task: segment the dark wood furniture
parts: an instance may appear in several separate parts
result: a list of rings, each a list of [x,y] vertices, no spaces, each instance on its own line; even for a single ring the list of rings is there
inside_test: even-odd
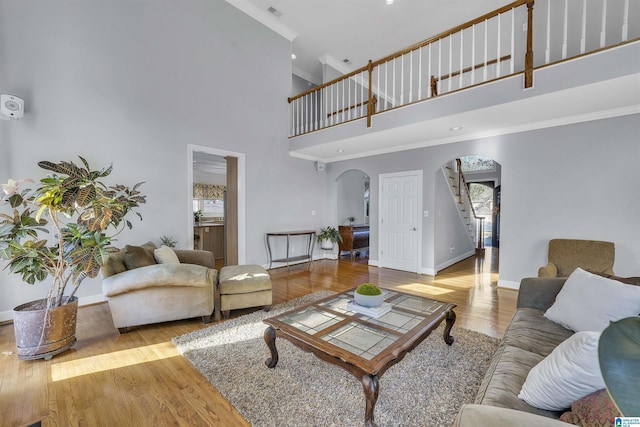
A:
[[[342,242],[339,242],[339,254],[345,251],[349,251],[352,259],[355,251],[359,249],[369,248],[369,239],[370,229],[369,225],[363,225],[349,225],[347,226],[339,225],[339,232],[342,238]]]
[[[311,263],[313,250],[316,238],[316,232],[313,230],[300,230],[296,231],[287,231],[266,233],[266,242],[269,260],[269,269],[271,269],[273,262],[285,262],[288,269],[291,262],[300,261]],[[286,238],[286,250],[284,258],[273,259],[271,240],[279,237],[282,238],[282,237]],[[305,240],[304,242],[306,253],[299,255],[290,255],[291,245],[291,237],[302,236]]]
[[[215,260],[224,258],[224,230],[225,228],[223,223],[211,223],[213,224],[199,225],[194,225],[194,249],[205,250],[213,252]]]
[[[275,368],[278,362],[278,353],[276,347],[276,337],[285,338],[304,351],[311,352],[320,359],[343,368],[362,381],[363,389],[366,398],[365,419],[366,426],[375,426],[374,417],[374,409],[379,391],[379,379],[388,368],[402,360],[404,356],[424,340],[442,321],[446,320],[443,336],[445,342],[450,346],[454,341],[450,333],[456,318],[454,311],[456,304],[437,301],[400,292],[384,289],[385,301],[393,305],[390,312],[377,318],[373,318],[347,310],[347,303],[353,298],[353,289],[295,309],[263,321],[269,325],[263,335],[272,356],[264,362],[270,368]]]

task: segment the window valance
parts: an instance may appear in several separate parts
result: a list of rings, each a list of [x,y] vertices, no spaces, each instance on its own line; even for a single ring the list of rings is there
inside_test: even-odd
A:
[[[200,183],[194,183],[193,188],[193,197],[197,199],[218,200],[224,200],[224,191],[226,190],[226,186],[222,185],[216,185]]]

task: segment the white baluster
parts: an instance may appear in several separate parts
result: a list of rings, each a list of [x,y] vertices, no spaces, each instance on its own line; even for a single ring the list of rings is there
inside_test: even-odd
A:
[[[419,50],[419,54],[418,77],[419,75],[418,82],[418,100],[422,100],[422,59],[423,51],[422,53],[423,46],[421,46]]]
[[[607,0],[603,0],[602,15],[602,20],[600,38],[600,48],[601,48],[605,47],[606,41],[606,26],[607,4]]]
[[[436,85],[436,89],[440,89],[442,86],[441,82],[442,74],[441,70],[442,60],[442,39],[439,39],[438,42],[439,47],[438,58],[438,81]],[[437,90],[437,93],[440,93],[440,90]]]
[[[413,69],[413,49],[410,53],[409,78],[409,101],[407,102],[411,103],[412,101],[412,87],[413,79],[412,81]]]
[[[625,0],[624,7],[623,23],[622,28],[621,42],[627,41],[628,37],[629,14],[629,0]]]
[[[484,58],[483,77],[483,81],[487,81],[487,76],[488,68],[487,64],[488,60],[488,21],[489,20],[485,19],[484,24],[485,24],[484,33]]]
[[[500,77],[501,75],[500,68],[501,46],[501,14],[497,14],[497,26],[498,24],[497,33],[497,42],[496,63],[496,77]]]
[[[463,72],[464,66],[463,62],[464,42],[464,38],[463,36],[464,32],[462,29],[460,32],[460,62],[459,67],[460,71],[459,76],[459,88],[463,88]]]
[[[394,107],[396,103],[395,86],[396,88],[396,66],[395,61],[396,63],[396,58],[393,58],[393,75],[392,82],[393,86],[392,91],[392,97],[394,101]]]
[[[452,69],[452,59],[453,55],[452,46],[452,39],[453,39],[452,35],[449,35],[449,70],[448,87],[448,91],[452,91],[452,81],[453,79],[451,75],[453,70]]]
[[[562,54],[561,58],[564,59],[567,57],[568,29],[568,0],[565,0],[564,4],[564,8],[563,31]]]
[[[406,55],[401,55],[401,61],[400,59],[401,64],[400,73],[400,105],[404,105],[404,79],[405,81],[404,74],[404,56]]]
[[[545,64],[550,63],[551,41],[551,0],[548,0],[547,5],[547,12],[546,35],[546,39],[545,60]],[[527,29],[530,31],[533,29]]]
[[[390,61],[385,61],[385,76],[384,89],[385,99],[388,99],[387,83],[388,79],[388,62]],[[385,109],[386,111],[386,108]]]
[[[365,96],[364,98],[364,93],[365,81],[364,83],[365,75],[366,71],[364,71],[360,73],[361,77],[361,86],[360,84],[361,90],[361,95],[360,97],[362,105],[361,106],[361,117],[366,115],[366,107],[364,106]]]
[[[381,69],[380,65],[377,65],[375,69],[376,71],[377,82],[376,87],[375,93],[378,99],[378,103],[375,104],[375,109],[379,108],[379,104],[382,100],[381,96],[380,95],[380,81]]]
[[[472,61],[471,72],[471,85],[474,85],[475,81],[475,72],[476,54],[475,56],[476,50],[476,39],[475,34],[476,26],[474,23],[472,26],[472,39],[471,43],[472,53],[471,63]]]
[[[345,84],[348,79],[343,79],[342,82],[342,122],[346,121],[348,106],[345,102]]]
[[[429,46],[429,55],[428,66],[427,85],[427,89],[428,97],[432,97],[431,86],[432,65],[432,43],[430,43]]]
[[[582,9],[582,22],[581,33],[580,48],[580,52],[581,54],[585,53],[586,49],[586,27],[587,9],[586,11],[587,5],[587,0],[583,0]]]
[[[510,57],[511,55],[510,64],[510,74],[513,74],[515,70],[514,71],[515,59],[515,30],[516,32],[515,25],[515,12],[516,14],[515,8],[512,8],[511,11],[511,44]]]

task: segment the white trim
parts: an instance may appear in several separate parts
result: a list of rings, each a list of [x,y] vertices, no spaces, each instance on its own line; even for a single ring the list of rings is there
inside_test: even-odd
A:
[[[187,175],[187,193],[189,201],[193,200],[193,153],[197,151],[219,156],[229,156],[238,158],[238,252],[238,264],[242,265],[246,263],[246,161],[244,153],[235,152],[191,144],[187,144]],[[186,213],[187,217],[187,239],[189,248],[193,248],[193,215],[191,211],[191,203],[189,202]]]
[[[423,243],[422,228],[423,192],[423,170],[419,169],[420,170],[414,170],[381,174],[379,175],[378,194],[378,231],[382,230],[382,222],[381,224],[383,206],[382,199],[383,180],[387,178],[402,176],[412,175],[417,177],[417,197],[416,206],[417,210],[416,215],[417,229],[416,234],[417,232],[416,265],[416,273],[419,274],[422,270],[422,247]],[[381,247],[382,233],[378,232],[378,266],[382,267],[382,256],[380,255]]]
[[[246,0],[225,0],[231,5],[243,12],[273,31],[290,41],[292,41],[298,37],[298,34],[293,30],[281,22],[275,17],[265,10],[263,10]]]
[[[498,287],[501,288],[505,288],[509,289],[518,290],[521,282],[504,280],[499,279],[498,282]]]
[[[79,307],[95,304],[102,303],[107,301],[106,297],[102,294],[97,294],[89,296],[83,297],[79,297],[78,304]],[[13,310],[6,311],[0,312],[0,322],[13,322]]]
[[[436,270],[431,268],[423,268],[422,270],[421,268],[420,274],[422,274],[432,276],[436,276]]]
[[[437,265],[435,271],[438,272],[456,263],[475,255],[475,250],[472,250],[455,257]]]

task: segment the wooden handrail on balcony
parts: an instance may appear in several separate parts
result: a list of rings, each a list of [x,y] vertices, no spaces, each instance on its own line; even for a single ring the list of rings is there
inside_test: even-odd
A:
[[[340,109],[334,112],[328,113],[327,114],[327,118],[329,118],[332,116],[342,113],[342,112],[357,108],[369,104],[369,100],[365,100],[365,101]],[[372,101],[374,105],[377,103],[377,98],[378,97],[374,96]]]
[[[439,78],[432,75],[430,78],[430,83],[432,94],[432,98],[438,95],[437,87],[438,81],[448,79],[460,75],[461,73],[465,73],[477,70],[487,66],[495,64],[499,62],[503,62],[511,59],[511,55],[505,55],[498,59],[494,59],[489,61],[480,63],[470,67],[464,68],[464,69],[440,76]]]

